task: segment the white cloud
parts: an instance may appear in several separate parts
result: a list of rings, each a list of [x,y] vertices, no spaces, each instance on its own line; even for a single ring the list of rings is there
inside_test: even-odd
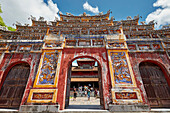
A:
[[[57,4],[53,3],[53,1],[52,0],[48,0],[48,4],[44,3],[43,0],[1,0],[1,4],[3,13],[2,12],[2,17],[4,21],[8,26],[13,26],[11,25],[17,21],[23,23],[21,24],[27,23],[31,24],[31,22],[32,21],[28,20],[28,16],[29,18],[31,14],[32,15],[35,16],[38,20],[39,16],[40,16],[44,17],[46,21],[54,20],[55,16],[59,18],[59,15],[58,17],[57,13],[59,10],[57,6]]]
[[[155,20],[157,23],[156,27],[158,28],[162,25],[170,24],[170,0],[158,0],[152,5],[155,7],[162,7],[155,10],[157,11],[155,11],[151,13],[147,16],[146,20],[147,24],[149,21]]]
[[[95,13],[99,13],[99,10],[97,6],[95,7],[97,8],[94,8],[90,5],[88,5],[90,4],[86,1],[83,5],[84,10],[91,11],[89,12]]]

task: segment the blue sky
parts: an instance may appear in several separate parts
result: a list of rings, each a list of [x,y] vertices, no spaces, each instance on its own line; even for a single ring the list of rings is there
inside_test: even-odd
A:
[[[150,21],[155,20],[157,23],[156,27],[157,25],[158,29],[160,26],[170,24],[170,0],[1,0],[0,3],[1,4],[3,13],[1,14],[0,14],[3,18],[6,24],[10,26],[17,21],[22,23],[23,24],[27,23],[31,25],[31,21],[27,18],[31,16],[29,15],[35,16],[38,20],[39,16],[44,16],[45,20],[50,21],[54,20],[55,17],[60,17],[56,13],[60,11],[64,14],[66,14],[66,12],[72,13],[74,15],[79,15],[83,13],[84,12],[91,15],[95,15],[99,13],[99,12],[103,12],[104,14],[110,9],[112,12],[111,16],[114,16],[116,20],[125,20],[127,16],[131,16],[132,18],[137,15],[139,14],[143,18],[139,20],[141,21],[145,21],[147,23]]]
[[[87,14],[95,15],[95,14],[83,9],[83,5],[86,1],[93,7],[97,7],[99,8],[99,12],[101,12],[105,13],[110,9],[112,12],[111,16],[114,16],[116,20],[126,19],[127,16],[131,16],[133,17],[137,15],[138,14],[143,17],[141,20],[144,21],[149,13],[153,12],[153,11],[157,8],[153,7],[153,3],[157,1],[155,0],[53,0],[54,3],[57,3],[57,5],[61,12],[64,14],[67,12],[77,15],[81,14],[84,12],[89,13]],[[47,3],[47,0],[45,0],[43,1]]]

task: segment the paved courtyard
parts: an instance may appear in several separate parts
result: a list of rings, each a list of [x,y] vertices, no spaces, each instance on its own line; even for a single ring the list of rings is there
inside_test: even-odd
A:
[[[94,97],[90,97],[90,99],[88,102],[88,97],[77,97],[75,101],[74,102],[73,98],[70,99],[69,106],[68,105],[67,109],[102,109],[100,105],[100,98],[97,98],[97,99]]]
[[[90,99],[88,102],[88,97],[77,97],[75,102],[72,97],[70,100],[69,106],[70,105],[100,105],[100,98],[97,98],[97,99],[94,97],[90,97]]]

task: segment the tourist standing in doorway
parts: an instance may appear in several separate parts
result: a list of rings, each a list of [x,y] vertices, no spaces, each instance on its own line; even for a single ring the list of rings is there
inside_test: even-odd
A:
[[[88,90],[87,86],[84,86],[84,90],[85,98],[87,95],[87,90]]]
[[[98,93],[97,89],[95,89],[94,95],[96,98],[97,100]]]
[[[73,101],[76,101],[77,94],[76,89],[75,87],[74,90],[74,97]]]
[[[90,100],[90,91],[91,93],[90,88],[87,89],[88,101]]]

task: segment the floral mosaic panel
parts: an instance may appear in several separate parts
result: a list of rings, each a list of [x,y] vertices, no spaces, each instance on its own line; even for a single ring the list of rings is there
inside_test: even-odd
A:
[[[125,84],[123,83],[128,84],[132,84],[132,82],[128,66],[126,58],[126,56],[125,52],[112,52],[110,53],[111,55],[112,65],[114,69],[114,76],[115,84]]]
[[[47,51],[44,55],[43,61],[40,74],[39,77],[38,83],[39,85],[43,84],[47,84],[54,85],[54,81],[56,72],[57,65],[59,54],[60,53],[47,53]]]

